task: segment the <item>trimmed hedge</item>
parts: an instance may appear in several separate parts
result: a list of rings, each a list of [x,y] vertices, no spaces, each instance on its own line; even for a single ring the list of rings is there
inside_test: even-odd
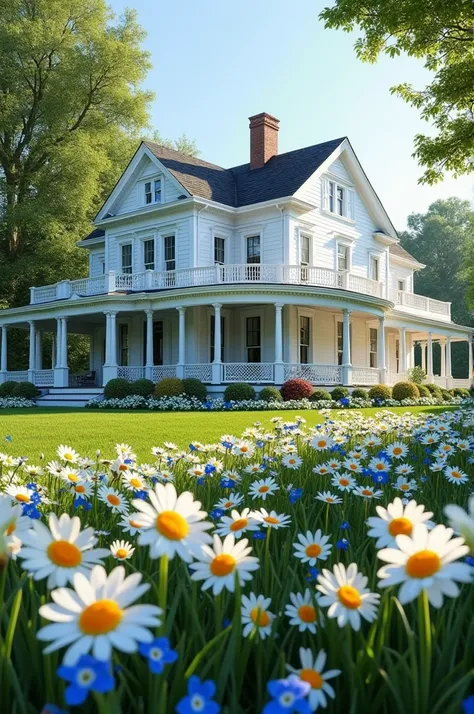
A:
[[[332,400],[337,401],[339,401],[344,398],[348,397],[350,393],[348,388],[340,386],[335,388],[330,393]]]
[[[452,390],[454,396],[465,398],[469,398],[471,395],[469,389],[465,388],[457,387]]]
[[[130,388],[130,394],[135,395],[147,397],[152,395],[155,387],[154,382],[150,380],[145,378],[141,378],[131,383]]]
[[[161,380],[155,385],[154,396],[157,398],[178,396],[184,394],[184,387],[183,380],[179,378],[175,377],[169,377]]]
[[[395,384],[392,389],[392,398],[398,401],[401,401],[405,399],[415,399],[419,398],[420,394],[417,385],[413,382],[402,381]]]
[[[207,398],[207,388],[200,379],[190,377],[182,380],[185,394],[190,397],[194,397],[204,402]]]
[[[104,386],[104,395],[105,399],[122,399],[126,397],[131,395],[131,389],[132,385],[129,381],[124,378],[116,378],[111,380]]]
[[[278,388],[273,386],[267,386],[260,391],[258,395],[258,399],[268,402],[280,402],[284,400]]]
[[[420,397],[426,397],[430,398],[431,394],[428,388],[423,384],[417,384],[418,389],[419,391]]]
[[[11,396],[17,398],[23,398],[33,400],[42,393],[40,391],[33,383],[26,381],[28,382],[21,382],[16,384],[11,392]]]
[[[311,397],[313,390],[311,383],[306,380],[297,378],[285,381],[281,388],[281,393],[284,401],[307,399]]]
[[[323,388],[316,388],[313,392],[310,398],[310,400],[315,402],[322,401],[329,401],[331,400],[331,396],[329,392],[325,389]]]
[[[252,386],[247,383],[234,383],[228,385],[224,393],[224,401],[228,402],[233,401],[238,401],[255,400],[256,395],[255,390]]]
[[[352,398],[362,399],[367,400],[368,398],[368,391],[362,388],[356,388],[352,390],[350,397]]]
[[[434,397],[436,399],[440,399],[442,398],[442,394],[441,389],[438,385],[429,383],[425,385],[429,392],[430,392],[430,396]]]
[[[369,398],[375,400],[380,400],[385,401],[391,398],[392,394],[392,390],[389,386],[380,384],[372,386],[369,390]]]
[[[0,397],[7,397],[12,395],[13,390],[19,383],[15,381],[11,380],[8,380],[1,384],[0,385]]]

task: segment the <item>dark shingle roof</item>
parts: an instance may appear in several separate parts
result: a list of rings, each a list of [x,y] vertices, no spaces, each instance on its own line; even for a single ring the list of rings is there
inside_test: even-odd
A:
[[[250,165],[246,164],[228,169],[223,168],[148,141],[144,143],[191,195],[215,201],[234,207],[243,206],[293,195],[298,189],[345,139],[341,138],[335,140],[274,156],[262,168],[250,169]]]
[[[420,262],[399,244],[399,243],[391,245],[389,249],[391,254],[397,257],[403,258],[403,259],[412,261],[418,263]]]
[[[105,235],[105,229],[95,228],[94,230],[82,239],[83,240],[87,240],[102,237],[106,236]]]

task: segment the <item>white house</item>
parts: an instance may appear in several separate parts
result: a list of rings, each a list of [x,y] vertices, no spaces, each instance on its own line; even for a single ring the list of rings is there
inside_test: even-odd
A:
[[[2,311],[0,379],[29,380],[43,388],[65,388],[82,383],[68,369],[67,334],[78,333],[90,336],[90,379],[98,388],[117,375],[132,380],[145,376],[155,381],[170,375],[199,377],[214,393],[221,393],[228,382],[243,381],[257,385],[281,384],[290,377],[302,377],[318,385],[368,385],[400,381],[414,361],[414,344],[419,341],[429,381],[445,386],[472,384],[472,329],[451,322],[450,304],[413,293],[413,272],[425,267],[401,247],[395,230],[346,137],[278,155],[278,120],[265,113],[250,117],[250,163],[226,169],[149,142],[142,142],[94,221],[95,229],[78,244],[89,252],[89,277],[31,289],[30,305]],[[10,372],[7,363],[8,327],[30,330],[29,371]],[[462,340],[470,344],[465,380],[451,379],[451,343]],[[54,355],[43,355],[42,336],[48,330],[56,335]],[[441,374],[433,374],[433,345],[441,343]]]

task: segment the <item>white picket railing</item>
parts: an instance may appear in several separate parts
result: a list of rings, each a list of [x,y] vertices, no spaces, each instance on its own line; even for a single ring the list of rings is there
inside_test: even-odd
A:
[[[342,380],[342,367],[338,365],[304,364],[294,363],[288,363],[284,365],[284,380],[299,378],[307,380],[313,384],[341,384]]]
[[[176,377],[176,365],[160,365],[158,366],[153,366],[152,370],[152,374],[151,378],[153,382],[158,382],[165,378],[172,377]]]
[[[5,381],[9,381],[24,382],[29,381],[28,377],[28,373],[27,369],[22,371],[7,371],[5,374]]]
[[[38,387],[49,387],[54,385],[54,369],[47,370],[35,370],[34,375],[34,384]]]
[[[119,366],[117,372],[117,377],[126,379],[130,381],[135,381],[141,379],[145,377],[145,367],[137,366]]]
[[[371,385],[379,383],[379,371],[377,368],[361,367],[353,366],[352,371],[352,383],[355,385]]]
[[[184,374],[185,378],[194,378],[199,380],[205,383],[210,383],[212,380],[212,365],[208,363],[209,364],[192,364],[184,366]]]
[[[106,275],[101,275],[96,277],[79,279],[70,282],[70,293],[82,296],[86,296],[102,294],[106,292]]]
[[[222,380],[224,383],[231,382],[247,382],[260,383],[267,382],[271,383],[274,382],[274,363],[223,363],[223,373]]]
[[[431,313],[437,316],[441,316],[443,320],[451,320],[451,303],[437,300],[413,293],[396,290],[390,292],[390,299],[401,309],[406,308],[417,311]]]

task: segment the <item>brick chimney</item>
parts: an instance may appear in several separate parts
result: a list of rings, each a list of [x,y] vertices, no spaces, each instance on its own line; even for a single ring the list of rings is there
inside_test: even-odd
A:
[[[254,169],[263,167],[269,159],[278,154],[278,142],[279,120],[272,116],[266,113],[260,113],[249,118],[250,136],[250,169]]]

